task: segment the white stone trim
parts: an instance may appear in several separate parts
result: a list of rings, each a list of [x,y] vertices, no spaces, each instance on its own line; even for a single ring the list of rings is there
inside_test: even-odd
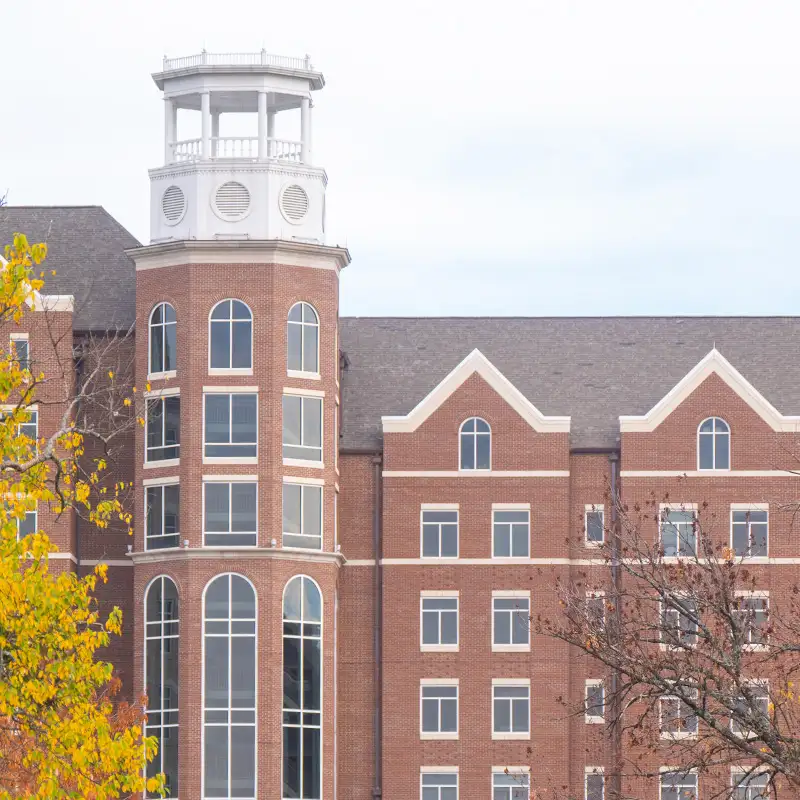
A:
[[[738,396],[776,432],[795,432],[800,430],[800,416],[783,416],[715,347],[644,416],[619,416],[620,432],[652,432],[708,377],[713,373],[717,374]]]
[[[459,767],[457,766],[420,766],[420,773],[459,773]]]
[[[530,503],[520,502],[522,503],[492,503],[492,510],[523,510],[530,511],[531,505]]]
[[[492,678],[492,686],[530,686],[531,682],[530,678]]]
[[[321,380],[321,375],[318,373],[307,372],[295,370],[287,369],[287,377],[292,378],[306,380],[313,380],[317,381]]]
[[[461,362],[424,398],[407,415],[391,416],[382,416],[383,433],[394,432],[413,432],[441,406],[472,374],[477,373],[537,432],[570,432],[570,416],[545,416],[476,348]]]
[[[211,385],[207,386],[203,386],[201,391],[205,394],[214,393],[245,393],[258,394],[259,390],[259,386],[224,386]],[[227,373],[230,374],[230,370],[226,370]]]
[[[213,376],[253,376],[253,368],[216,368],[208,367],[208,375]]]
[[[531,769],[529,765],[524,766],[492,766],[491,770],[493,774],[504,773],[507,769],[509,773],[530,773]]]
[[[162,478],[147,478],[142,481],[142,485],[145,487],[163,485],[173,485],[181,483],[178,475],[174,476],[170,476]]]
[[[66,312],[74,312],[74,295],[45,295],[35,291],[32,303],[29,303],[30,307],[35,311]]]
[[[284,466],[305,468],[318,469],[323,469],[325,465],[322,461],[314,461],[303,459],[287,458],[283,458],[282,462]]]
[[[769,599],[771,593],[767,590],[735,590],[735,597],[743,597],[762,598]]]
[[[679,477],[713,478],[718,477],[748,478],[761,477],[800,477],[800,471],[784,470],[705,470],[701,471],[695,470],[621,470],[620,476],[630,478],[656,478]]]
[[[295,484],[301,484],[315,486],[325,486],[325,481],[321,478],[289,476],[284,475],[282,481],[285,485],[286,483]]]
[[[205,474],[201,476],[203,482],[258,482],[258,475],[236,475],[232,474],[228,475],[218,474]]]
[[[383,470],[382,477],[410,478],[497,478],[535,477],[540,478],[565,478],[570,476],[569,470],[522,470],[516,471],[482,470],[423,470],[419,471],[411,470]]]
[[[691,503],[671,502],[669,503],[659,503],[659,512],[672,510],[683,511],[687,511],[698,512],[698,503]]]
[[[163,388],[150,390],[144,392],[144,398],[149,399],[173,396],[180,396],[180,387],[165,387]]]
[[[110,559],[90,559],[88,560],[82,559],[80,563],[83,566],[91,566],[104,565],[116,567],[132,567],[134,563],[130,560]]]
[[[177,370],[169,370],[158,372],[148,373],[147,378],[148,381],[153,380],[167,380],[175,378],[177,375]]]
[[[211,465],[215,464],[226,465],[258,465],[258,457],[211,457],[203,456],[202,461],[203,464]]]
[[[421,510],[459,510],[459,503],[421,503],[420,506]]]
[[[492,597],[507,598],[521,598],[530,599],[531,595],[530,590],[492,590]]]
[[[199,547],[186,548],[184,547],[131,553],[130,556],[134,564],[205,559],[209,560],[225,561],[231,559],[245,559],[249,560],[272,559],[319,563],[331,563],[341,565],[346,561],[342,553],[310,550],[292,550],[277,548],[250,547],[237,548]]]
[[[769,511],[769,503],[730,503],[730,511],[747,511],[758,510]]]
[[[283,395],[304,396],[324,398],[325,396],[325,391],[307,388],[291,387],[283,387]]]
[[[167,459],[159,461],[147,462],[143,463],[143,469],[168,468],[180,466],[180,458],[175,459]]]

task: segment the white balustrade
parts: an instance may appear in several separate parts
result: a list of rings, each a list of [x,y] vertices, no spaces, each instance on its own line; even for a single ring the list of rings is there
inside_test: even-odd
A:
[[[199,66],[269,66],[281,68],[303,70],[309,70],[313,69],[309,56],[302,58],[273,55],[263,51],[255,53],[215,53],[203,52],[199,54],[184,57],[174,58],[163,57],[163,71],[183,69]]]
[[[211,140],[212,158],[238,159],[256,159],[258,156],[258,141],[257,137],[213,137]]]
[[[259,156],[258,137],[211,137],[211,159],[226,159],[257,160]],[[301,142],[274,138],[268,138],[266,158],[274,160],[301,162]],[[204,159],[202,151],[202,138],[177,141],[172,144],[172,163],[196,161]]]
[[[299,163],[301,160],[301,142],[271,138],[267,140],[268,150],[268,158],[273,159],[293,161]]]
[[[202,139],[192,139],[173,142],[173,162],[178,162],[195,161],[201,158],[202,154]]]

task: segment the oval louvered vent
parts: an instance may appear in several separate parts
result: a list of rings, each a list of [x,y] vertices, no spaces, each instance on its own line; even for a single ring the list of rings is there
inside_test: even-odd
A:
[[[176,224],[182,218],[185,211],[185,197],[183,192],[178,186],[172,185],[164,193],[162,197],[162,212],[164,217],[168,223]]]
[[[229,181],[219,186],[215,195],[215,203],[216,209],[221,217],[225,219],[238,219],[245,215],[249,209],[250,203],[250,194],[247,188],[239,182],[233,181]]]
[[[302,187],[298,185],[289,185],[283,189],[280,200],[280,209],[284,217],[292,223],[296,223],[304,219],[308,211],[309,203],[308,195]]]

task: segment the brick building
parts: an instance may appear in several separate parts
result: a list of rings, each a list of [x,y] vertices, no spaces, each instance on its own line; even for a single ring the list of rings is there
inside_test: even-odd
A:
[[[793,344],[800,340],[800,318],[344,318],[339,316],[339,272],[349,264],[348,250],[324,243],[326,173],[313,163],[310,96],[325,83],[308,60],[245,54],[234,57],[203,55],[166,61],[154,78],[165,97],[165,164],[152,170],[151,243],[142,246],[100,207],[0,208],[0,240],[18,231],[49,243],[47,291],[63,296],[56,319],[75,344],[127,330],[137,386],[146,387],[147,428],[132,437],[116,467],[121,479],[135,481],[135,536],[94,530],[79,520],[40,521],[60,546],[63,568],[84,570],[103,560],[112,576],[101,597],[125,611],[125,634],[111,655],[130,693],[147,691],[149,731],[163,743],[154,769],[165,771],[176,798],[430,799],[528,798],[528,786],[566,787],[578,797],[601,798],[610,756],[601,718],[566,716],[560,697],[578,704],[596,677],[566,646],[535,636],[519,621],[522,614],[557,615],[554,581],[586,567],[603,527],[604,498],[613,482],[627,503],[665,492],[685,505],[707,502],[722,520],[718,535],[732,538],[740,509],[764,532],[763,546],[750,553],[769,591],[779,594],[795,576],[800,557],[789,519],[776,509],[794,497],[800,375]],[[253,136],[222,136],[221,127],[236,112],[258,124]],[[624,787],[635,797],[671,800],[670,788],[656,781]],[[200,138],[180,138],[177,126],[199,114]],[[275,136],[283,113],[301,129],[292,139]],[[39,348],[35,321],[29,334],[32,359]]]

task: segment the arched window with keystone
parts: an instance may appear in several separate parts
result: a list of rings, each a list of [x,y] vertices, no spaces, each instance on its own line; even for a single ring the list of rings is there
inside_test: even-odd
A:
[[[711,417],[702,421],[698,428],[697,441],[698,461],[698,470],[730,470],[730,428],[725,421],[717,417]]]
[[[491,470],[491,428],[485,420],[473,416],[462,423],[459,434],[459,465],[461,470]]]

